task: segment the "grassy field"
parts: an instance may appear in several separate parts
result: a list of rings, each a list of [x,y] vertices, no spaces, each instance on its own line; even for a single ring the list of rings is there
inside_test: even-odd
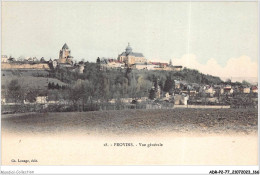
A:
[[[110,111],[54,113],[8,114],[10,115],[2,115],[2,164],[5,165],[258,165],[257,109],[244,110],[226,109],[173,109],[171,110],[132,110]],[[119,143],[129,143],[133,146],[113,146]],[[11,161],[19,159],[28,160],[28,163]],[[149,147],[150,144],[162,145]],[[37,162],[31,162],[29,161],[36,158]]]
[[[147,133],[166,132],[173,132],[190,133],[195,132],[218,133],[228,133],[239,132],[247,134],[252,132],[256,132],[258,123],[257,118],[257,109],[165,109],[163,110],[132,110],[110,111],[80,112],[56,113],[42,113],[20,114],[14,114],[2,115],[2,129],[11,132],[42,133],[46,133],[50,134],[64,132],[74,132],[102,134],[106,133],[121,134]]]
[[[43,89],[47,89],[49,81],[50,83],[54,82],[56,84],[54,85],[59,84],[60,86],[62,85],[66,85],[66,84],[57,79],[51,78],[40,77],[26,76],[2,76],[1,79],[1,84],[7,86],[9,84],[11,80],[17,79],[19,83],[22,87],[29,88]]]

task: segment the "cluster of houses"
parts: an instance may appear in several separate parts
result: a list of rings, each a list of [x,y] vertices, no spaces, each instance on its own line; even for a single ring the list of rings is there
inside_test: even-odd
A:
[[[174,66],[167,63],[157,62],[153,62],[149,61],[145,62],[135,62],[130,66],[129,66],[124,62],[117,59],[112,58],[108,58],[102,57],[103,58],[98,58],[100,59],[100,63],[102,70],[111,69],[124,69],[130,67],[133,69],[142,70],[157,70],[174,71],[181,71],[183,67],[181,66]]]
[[[208,102],[210,104],[219,104],[222,102],[218,99],[222,96],[233,98],[238,94],[242,94],[246,95],[248,94],[252,94],[254,95],[256,100],[257,100],[258,89],[258,85],[236,85],[232,86],[228,84],[216,85],[199,85],[195,83],[188,83],[184,81],[179,81],[175,80],[175,97],[174,95],[176,105],[180,104],[184,104],[184,105],[188,103],[188,99],[191,103],[191,101],[195,103],[201,103],[204,99],[204,102]],[[179,99],[181,100],[176,100]]]
[[[35,57],[20,58],[16,59],[12,56],[8,57],[6,55],[2,55],[1,58],[2,65],[1,66],[2,70],[18,69],[29,70],[47,70],[54,69],[57,67],[66,68],[74,72],[83,73],[84,69],[84,62],[75,63],[71,55],[71,51],[66,43],[65,43],[59,52],[59,59],[53,59],[45,60],[43,57],[39,59]],[[169,64],[168,63],[156,62],[152,62],[147,60],[142,53],[133,52],[132,48],[129,43],[124,52],[118,55],[118,59],[108,58],[98,58],[100,65],[103,70],[108,69],[120,69],[129,68],[141,70],[156,70],[177,71],[181,71],[183,66],[173,66],[171,60]]]

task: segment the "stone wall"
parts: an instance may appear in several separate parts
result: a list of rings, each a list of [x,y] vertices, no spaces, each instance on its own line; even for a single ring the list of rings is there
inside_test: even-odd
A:
[[[43,70],[50,69],[49,65],[46,63],[31,64],[25,63],[27,64],[15,63],[2,63],[1,66],[2,70],[11,69],[36,69]]]

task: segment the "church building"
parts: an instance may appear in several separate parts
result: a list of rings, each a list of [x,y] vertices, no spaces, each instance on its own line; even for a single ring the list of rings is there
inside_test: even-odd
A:
[[[58,63],[65,64],[70,64],[74,63],[72,61],[73,57],[71,55],[71,51],[66,43],[65,43],[59,53],[59,57],[58,61],[57,59]]]
[[[143,63],[147,62],[147,61],[143,54],[141,53],[133,52],[131,47],[130,46],[129,42],[128,45],[125,50],[126,51],[119,55],[118,56],[118,60],[119,62],[123,62],[129,66],[131,66],[135,64],[136,63]]]

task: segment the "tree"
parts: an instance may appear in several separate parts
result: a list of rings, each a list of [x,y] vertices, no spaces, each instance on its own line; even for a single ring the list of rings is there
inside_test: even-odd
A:
[[[242,85],[249,86],[252,84],[250,83],[245,80],[243,80],[242,83]]]
[[[7,98],[8,98],[17,103],[18,102],[22,102],[24,98],[24,95],[23,90],[21,86],[18,81],[19,80],[14,79],[16,80],[11,80],[11,81],[8,86],[7,89],[8,89]]]
[[[100,64],[100,60],[101,61],[99,57],[98,57],[96,61],[97,64]]]
[[[38,93],[36,89],[28,89],[26,95],[25,94],[25,99],[32,103],[33,102],[37,101],[36,100],[36,96],[37,98]]]
[[[126,70],[125,75],[125,76],[128,80],[128,85],[132,84],[131,83],[131,75],[132,69],[128,67]]]
[[[103,82],[103,87],[102,91],[103,89],[102,95],[103,93],[103,97],[106,101],[107,100],[109,99],[110,87],[109,89],[110,85],[110,82],[108,78],[104,77]]]
[[[152,88],[149,93],[149,99],[151,99],[151,100],[155,99],[156,93],[156,92],[154,88]]]
[[[41,63],[45,62],[45,60],[43,56],[40,60],[40,62],[43,62]]]
[[[158,80],[155,76],[153,80],[154,84],[154,87],[155,91],[158,91],[158,85],[159,87],[158,82]]]
[[[167,78],[165,82],[164,89],[163,88],[164,92],[167,92],[172,93],[172,92],[174,88],[174,80],[172,80],[170,76],[167,76]]]
[[[60,88],[59,84],[57,83],[55,87],[55,88],[59,90]]]
[[[128,83],[129,85],[128,80],[128,79],[124,77],[123,79],[122,88],[122,95],[123,97],[127,97],[128,96],[127,92],[128,88]]]
[[[227,79],[225,82],[225,84],[229,84],[230,86],[231,82],[231,79]]]
[[[52,89],[52,85],[49,81],[48,85],[48,89]]]
[[[101,61],[99,57],[98,57],[96,62],[97,64],[97,68],[96,66],[97,72],[100,72],[101,68]]]
[[[50,87],[52,88],[50,89],[55,89],[55,86],[54,82],[52,82]]]

